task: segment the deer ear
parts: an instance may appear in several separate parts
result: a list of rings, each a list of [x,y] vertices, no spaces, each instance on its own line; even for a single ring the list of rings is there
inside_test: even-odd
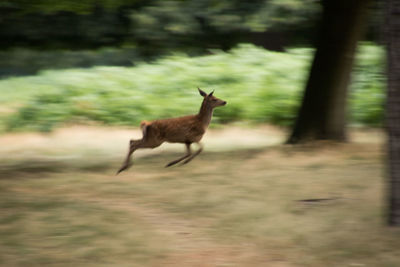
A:
[[[214,89],[213,91],[207,96],[212,96],[214,92]]]
[[[198,90],[201,96],[205,97],[208,95],[206,93],[199,88],[198,89]]]

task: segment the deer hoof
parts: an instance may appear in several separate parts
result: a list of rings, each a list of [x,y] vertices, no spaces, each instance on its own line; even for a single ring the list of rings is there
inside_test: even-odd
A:
[[[132,163],[128,163],[130,164],[127,164],[123,166],[117,171],[116,175],[117,175],[121,172],[129,168],[134,164]]]

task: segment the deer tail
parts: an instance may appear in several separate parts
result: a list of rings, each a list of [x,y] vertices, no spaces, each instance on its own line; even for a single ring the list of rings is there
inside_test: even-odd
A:
[[[140,127],[142,131],[143,135],[143,137],[145,137],[147,133],[147,129],[150,125],[151,123],[148,121],[143,121],[140,123]]]

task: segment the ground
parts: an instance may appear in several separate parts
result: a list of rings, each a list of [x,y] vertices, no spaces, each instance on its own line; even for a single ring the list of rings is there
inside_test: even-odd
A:
[[[286,134],[283,130],[268,126],[232,126],[210,130],[203,139],[205,151],[187,165],[165,168],[165,164],[184,153],[184,146],[175,143],[152,150],[134,152],[134,166],[119,175],[115,175],[126,153],[129,139],[141,137],[139,129],[126,129],[76,126],[61,129],[49,134],[19,133],[0,136],[0,265],[7,266],[258,266],[400,266],[400,230],[385,226],[385,138],[380,130],[352,129],[349,143],[339,144],[324,142],[299,146],[282,145]]]

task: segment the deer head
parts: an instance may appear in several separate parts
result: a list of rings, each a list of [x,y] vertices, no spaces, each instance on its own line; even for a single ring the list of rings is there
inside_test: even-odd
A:
[[[207,107],[212,109],[219,106],[223,106],[227,104],[227,102],[218,98],[217,99],[214,95],[213,97],[214,90],[210,93],[208,94],[203,91],[199,88],[198,88],[200,95],[203,96],[204,100],[203,101],[203,105],[206,105]]]

